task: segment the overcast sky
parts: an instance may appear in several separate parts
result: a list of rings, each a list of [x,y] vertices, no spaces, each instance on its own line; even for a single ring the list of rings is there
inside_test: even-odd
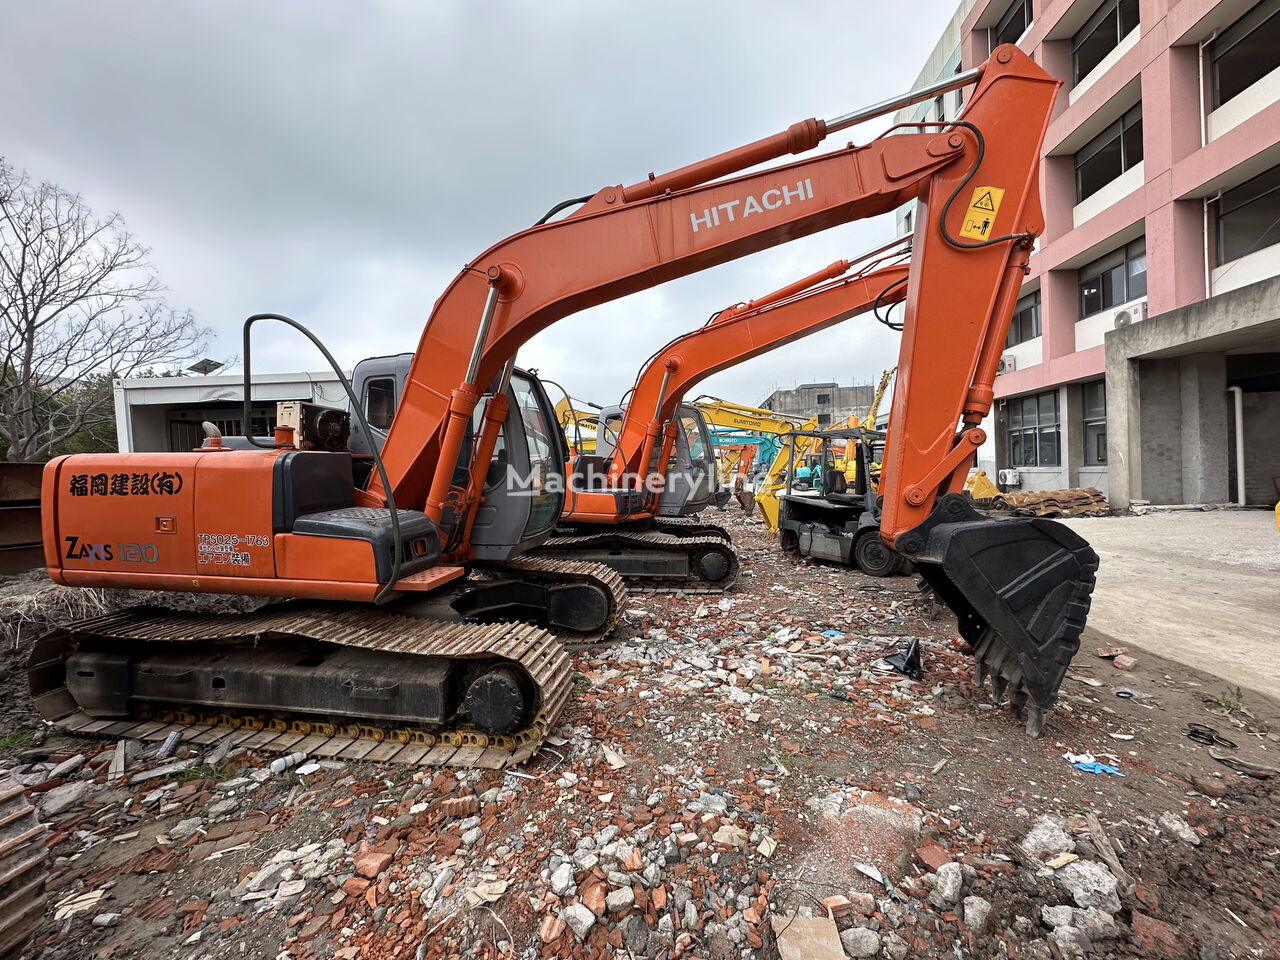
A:
[[[955,6],[944,0],[692,4],[364,2],[181,2],[173,0],[10,3],[0,37],[0,83],[7,92],[0,127],[0,151],[13,165],[82,194],[97,211],[118,210],[152,255],[171,302],[218,331],[209,356],[239,355],[239,325],[250,312],[282,312],[310,326],[347,367],[366,356],[414,349],[433,302],[462,265],[497,240],[525,228],[558,201],[674,168],[772,133],[806,117],[829,118],[909,89]],[[615,402],[650,352],[728,304],[761,295],[837,259],[854,256],[893,237],[890,217],[843,226],[576,315],[550,327],[521,349],[519,359],[588,401]],[[712,377],[701,391],[754,404],[775,388],[812,380],[871,382],[896,359],[896,336],[865,316]],[[260,326],[255,341],[255,370],[320,370],[324,362],[295,332]],[[867,140],[885,126],[876,123],[835,136],[826,148]]]

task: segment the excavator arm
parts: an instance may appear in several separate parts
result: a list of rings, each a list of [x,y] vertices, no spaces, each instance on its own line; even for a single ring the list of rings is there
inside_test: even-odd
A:
[[[655,354],[637,376],[610,465],[610,476],[639,475],[647,470],[658,434],[670,422],[676,407],[694,385],[712,374],[872,309],[877,303],[890,304],[902,299],[908,275],[908,263],[868,268],[844,277],[851,264],[842,260],[760,299],[727,309],[699,329],[674,340]],[[671,438],[665,437],[659,464],[665,464]]]
[[[774,412],[770,410],[738,404],[704,394],[692,402],[703,414],[708,423],[716,427],[733,430],[742,430],[756,433],[776,435],[788,432],[803,422],[803,418]]]

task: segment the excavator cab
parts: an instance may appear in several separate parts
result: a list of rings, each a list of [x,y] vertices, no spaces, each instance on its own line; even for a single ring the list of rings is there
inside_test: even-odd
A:
[[[691,404],[682,404],[677,408],[675,440],[664,472],[664,484],[658,499],[658,515],[662,517],[679,517],[697,513],[712,503],[718,491],[717,467],[710,429],[701,411]],[[604,407],[600,415],[601,426],[597,441],[597,454],[603,461],[611,456],[616,445],[624,416],[624,408],[619,405]],[[654,458],[660,455],[655,447]],[[651,459],[651,469],[657,470]]]
[[[540,380],[532,374],[516,368],[507,387],[508,411],[496,441],[470,537],[474,557],[481,561],[501,561],[529,550],[543,541],[559,519],[565,496],[565,465],[570,455],[567,440],[558,425],[555,409]],[[354,417],[349,447],[354,457],[357,486],[367,479],[372,468],[371,451],[381,449],[397,407],[413,357],[410,353],[364,359],[353,370],[352,385],[370,429],[367,434]],[[480,417],[478,410],[463,445],[459,464],[469,462]],[[453,526],[448,515],[441,520],[441,539],[447,543]]]
[[[667,464],[667,481],[659,498],[658,516],[669,517],[686,516],[700,511],[712,503],[719,491],[719,486],[715,450],[708,425],[702,413],[694,405],[682,404],[677,409],[676,421],[678,429],[672,455]]]

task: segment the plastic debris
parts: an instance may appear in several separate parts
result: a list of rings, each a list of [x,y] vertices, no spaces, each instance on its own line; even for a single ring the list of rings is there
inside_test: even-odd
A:
[[[281,773],[286,770],[301,763],[308,758],[306,752],[295,752],[276,759],[271,762],[269,766],[272,773]]]
[[[884,658],[885,662],[895,670],[916,681],[920,681],[923,676],[919,639],[913,637],[906,650],[892,654]]]
[[[1073,764],[1074,769],[1097,774],[1103,773],[1122,777],[1125,776],[1118,768],[1112,765],[1103,763],[1096,761],[1086,763],[1082,762]]]
[[[172,755],[176,749],[181,739],[181,731],[172,731],[166,738],[158,749],[155,755],[157,759],[165,759]]]

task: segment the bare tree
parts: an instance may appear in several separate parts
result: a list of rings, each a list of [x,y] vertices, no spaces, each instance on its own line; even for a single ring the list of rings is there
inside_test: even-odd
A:
[[[60,443],[113,419],[112,394],[101,389],[102,378],[123,377],[190,358],[203,350],[210,331],[197,325],[189,311],[174,311],[161,299],[162,287],[148,259],[149,251],[137,242],[116,212],[100,219],[78,196],[48,182],[37,183],[0,159],[0,448],[7,446],[7,460],[46,460]]]

